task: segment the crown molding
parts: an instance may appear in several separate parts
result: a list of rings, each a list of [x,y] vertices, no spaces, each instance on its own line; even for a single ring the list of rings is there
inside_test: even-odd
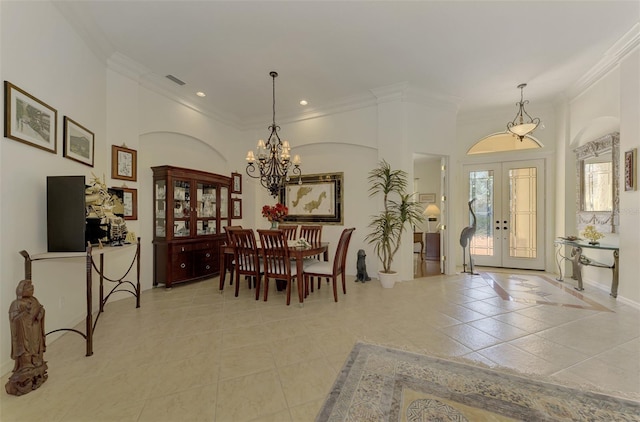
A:
[[[578,96],[612,70],[617,67],[622,60],[637,47],[640,46],[640,23],[637,23],[607,50],[597,64],[595,65],[573,84],[569,90],[569,97],[574,98]]]

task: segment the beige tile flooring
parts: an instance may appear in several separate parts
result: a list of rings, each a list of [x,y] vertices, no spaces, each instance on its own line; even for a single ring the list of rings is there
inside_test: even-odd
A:
[[[70,332],[48,345],[49,380],[39,389],[19,398],[2,393],[0,400],[1,421],[157,421],[313,421],[354,343],[359,340],[401,348],[430,355],[467,358],[492,366],[502,366],[570,383],[591,384],[608,391],[640,393],[640,312],[587,285],[584,295],[591,302],[545,286],[542,272],[511,276],[507,273],[495,273],[494,278],[465,274],[435,276],[399,283],[392,289],[382,289],[376,279],[366,283],[354,283],[355,276],[348,277],[347,295],[339,294],[339,303],[334,303],[328,285],[310,295],[302,308],[295,301],[287,308],[282,293],[272,293],[268,302],[256,301],[244,281],[238,299],[228,286],[222,295],[218,291],[218,278],[179,286],[167,291],[162,287],[142,292],[142,308],[136,309],[130,298],[109,303],[96,328],[93,357],[84,357],[84,339]],[[493,287],[502,285],[510,300],[503,299]]]

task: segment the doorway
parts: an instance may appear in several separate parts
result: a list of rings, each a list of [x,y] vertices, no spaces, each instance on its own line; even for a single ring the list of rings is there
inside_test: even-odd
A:
[[[544,159],[472,165],[465,165],[466,189],[466,198],[475,198],[472,208],[475,218],[476,230],[471,242],[471,252],[475,265],[523,269],[544,270],[544,229],[545,223],[544,208]],[[474,216],[469,213],[469,225],[473,224]]]

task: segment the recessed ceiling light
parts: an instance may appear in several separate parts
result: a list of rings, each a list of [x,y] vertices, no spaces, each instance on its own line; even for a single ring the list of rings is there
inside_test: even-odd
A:
[[[204,97],[207,95],[203,92],[200,91],[195,94],[200,97]]]
[[[309,103],[305,100],[301,100],[299,103],[299,104],[304,106],[308,104]]]

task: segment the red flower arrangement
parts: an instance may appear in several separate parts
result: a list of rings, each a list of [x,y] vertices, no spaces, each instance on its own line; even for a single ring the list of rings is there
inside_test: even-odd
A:
[[[263,206],[262,211],[262,216],[266,218],[270,221],[281,221],[284,216],[288,215],[288,208],[280,203],[275,204],[277,205],[271,206],[267,205]]]

